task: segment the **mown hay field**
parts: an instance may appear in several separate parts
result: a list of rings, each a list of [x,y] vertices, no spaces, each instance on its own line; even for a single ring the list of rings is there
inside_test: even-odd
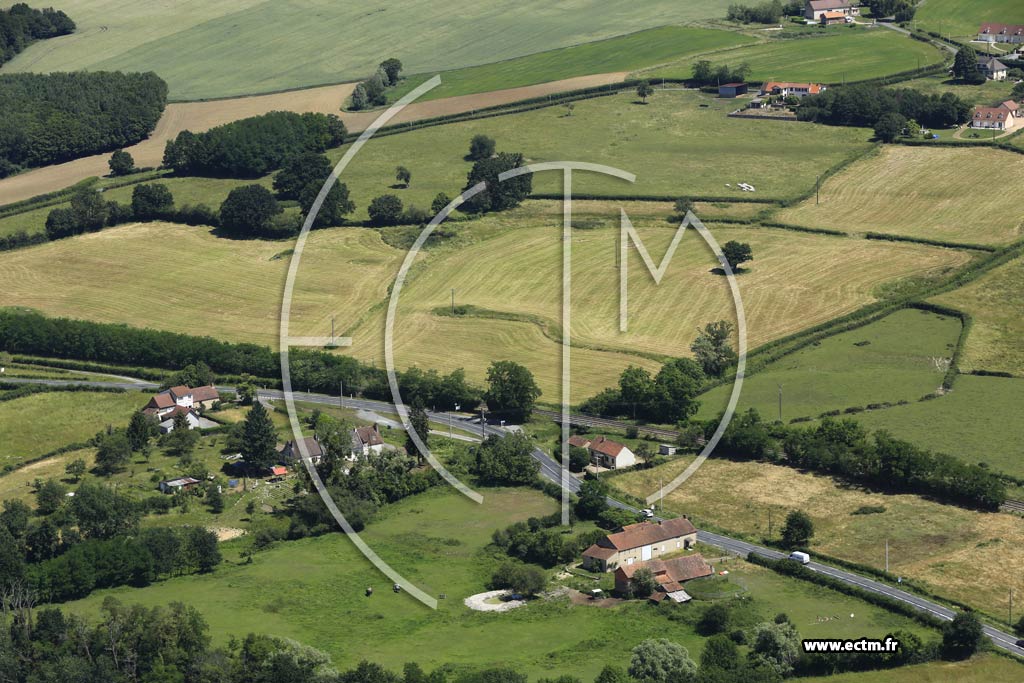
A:
[[[1003,180],[1014,187],[1024,183],[1024,158],[1017,154],[994,149],[974,148],[969,149],[886,146],[878,152],[856,162],[827,180],[820,187],[820,204],[812,197],[794,207],[780,211],[777,216],[780,221],[812,227],[826,227],[853,232],[878,232],[914,237],[975,244],[1004,244],[1020,238],[1024,229],[1024,213],[1014,193],[1006,191]],[[1000,182],[981,182],[977,179],[994,175]]]
[[[233,0],[229,2],[135,3],[124,0],[54,0],[53,6],[66,11],[80,27],[75,34],[35,44],[6,66],[4,70],[45,72],[79,69],[100,70],[155,71],[168,81],[172,99],[219,98],[367,78],[382,60],[392,56],[402,59],[408,73],[435,72],[493,62],[607,38],[667,24],[723,17],[728,3],[723,0],[701,0],[684,4],[660,0],[639,4],[623,1],[570,0],[555,7],[534,0],[500,8],[460,0],[438,7],[436,3],[406,2],[385,6],[366,0],[338,3],[327,0],[287,0],[279,2]]]
[[[772,521],[772,538],[777,540],[786,513],[799,508],[811,516],[816,533],[809,546],[815,550],[853,562],[885,569],[885,540],[889,540],[891,572],[929,585],[937,594],[956,599],[996,615],[1005,615],[1007,591],[1012,588],[1015,594],[1024,589],[1024,578],[1017,569],[1024,560],[1024,528],[1019,517],[1002,513],[984,513],[934,502],[915,495],[876,493],[838,483],[830,477],[800,472],[788,467],[756,462],[737,462],[711,458],[683,486],[666,497],[666,510],[692,515],[699,528],[701,522],[760,538],[768,536],[769,509]],[[683,461],[616,476],[612,485],[642,498],[657,490],[659,481],[669,481],[687,465]],[[886,511],[878,514],[852,514],[863,506],[884,506]]]
[[[213,236],[208,229],[156,223],[128,225],[1,255],[0,305],[26,306],[42,312],[277,346],[279,314],[291,241],[230,240]],[[454,225],[455,237],[424,252],[402,291],[395,330],[395,357],[398,365],[449,370],[462,366],[475,381],[481,381],[491,360],[512,358],[533,369],[548,400],[558,400],[561,260],[559,221],[548,215],[520,219],[515,212]],[[599,213],[573,232],[573,282],[574,402],[611,385],[631,362],[654,370],[662,357],[686,355],[699,326],[718,319],[736,320],[726,279],[711,271],[717,262],[695,231],[686,232],[660,286],[655,286],[635,249],[629,256],[629,320],[626,334],[618,331],[617,217]],[[750,348],[873,302],[880,287],[906,277],[932,275],[965,264],[968,255],[953,250],[812,235],[772,229],[711,225],[719,244],[733,239],[750,243],[756,258],[737,279],[747,315]],[[334,315],[337,332],[353,336],[350,353],[366,361],[382,364],[385,298],[406,251],[386,244],[378,231],[358,228],[314,231],[304,253],[292,305],[292,335],[327,335]],[[653,259],[660,261],[677,227],[664,219],[637,215],[634,223]],[[456,303],[480,309],[466,316],[446,316],[454,287]]]
[[[745,63],[751,67],[748,81],[774,80],[831,83],[868,79],[917,68],[942,61],[945,57],[938,49],[927,43],[910,39],[896,32],[877,27],[868,29],[859,27],[837,26],[820,36],[810,36],[789,40],[775,39],[760,44],[719,51],[712,54],[690,57],[639,72],[640,76],[655,80],[659,78],[690,78],[695,61],[707,59],[717,66],[725,64],[735,68]]]
[[[1024,7],[1016,0],[995,0],[988,2],[981,0],[930,0],[921,6],[920,11],[914,16],[921,28],[955,38],[976,38],[979,26],[983,22],[995,22],[1011,24],[1024,24]],[[1007,49],[1003,45],[997,49]]]

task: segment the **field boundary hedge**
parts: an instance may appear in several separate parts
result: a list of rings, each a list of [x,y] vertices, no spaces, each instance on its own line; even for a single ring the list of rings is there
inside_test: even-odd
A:
[[[956,249],[973,250],[993,253],[999,250],[999,248],[991,245],[986,245],[970,243],[963,243],[919,237],[907,236],[895,234],[870,231],[864,234],[864,238],[870,240],[913,243],[945,248]]]
[[[67,187],[48,193],[38,195],[22,200],[0,206],[0,219],[37,209],[42,208],[66,201],[77,191],[83,188],[90,187],[98,183],[100,179],[98,176],[89,176]]]

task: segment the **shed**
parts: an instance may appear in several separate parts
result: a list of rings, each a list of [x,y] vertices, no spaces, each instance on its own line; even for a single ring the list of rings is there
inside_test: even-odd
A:
[[[677,451],[677,447],[671,444],[659,444],[659,454],[669,456],[675,455]]]
[[[719,97],[726,98],[733,98],[738,96],[747,94],[748,90],[746,83],[729,83],[725,84],[719,85]]]
[[[288,471],[286,467],[282,466],[274,466],[270,468],[271,476],[282,476],[286,475]]]

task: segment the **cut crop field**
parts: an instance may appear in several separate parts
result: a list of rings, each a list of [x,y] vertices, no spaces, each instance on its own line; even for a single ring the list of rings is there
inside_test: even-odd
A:
[[[884,146],[879,152],[856,162],[824,182],[820,191],[820,205],[813,197],[794,207],[780,211],[777,220],[804,226],[833,228],[853,232],[876,232],[964,243],[985,244],[1003,244],[1020,238],[1024,224],[1024,213],[1013,193],[1008,193],[997,183],[978,183],[976,179],[995,172],[1014,186],[1024,183],[1024,160],[1019,154],[993,149],[923,148],[925,147]]]
[[[1024,292],[1021,287],[1024,277],[1024,256],[992,270],[966,286],[936,297],[935,301],[966,311],[974,317],[974,323],[966,345],[961,367],[964,372],[979,370],[1009,372],[1016,375],[1024,374],[1024,321],[1020,315],[1024,307]]]
[[[1012,681],[1021,678],[1024,674],[1020,663],[1008,657],[998,656],[994,654],[983,654],[962,662],[947,662],[941,661],[869,672],[836,674],[832,676],[803,678],[804,683],[992,683],[996,681]]]
[[[637,75],[648,78],[690,78],[693,64],[700,59],[707,59],[717,66],[724,64],[735,67],[745,63],[751,67],[748,81],[774,80],[836,83],[874,78],[940,62],[946,57],[932,45],[880,28],[844,27],[836,27],[827,35],[788,39],[772,39],[757,45],[740,47],[697,57],[689,57],[650,69],[643,70]]]
[[[997,22],[1011,24],[1024,24],[1024,6],[1017,0],[994,0],[988,3],[981,0],[927,0],[915,15],[918,26],[925,30],[933,31],[955,38],[975,39],[981,22]]]
[[[782,419],[787,422],[795,418],[815,417],[827,411],[864,408],[868,405],[904,401],[912,402],[937,389],[941,384],[960,331],[959,319],[907,308],[866,326],[833,336],[802,350],[784,357],[744,380],[738,410],[756,408],[764,418],[773,420],[778,418],[780,384],[782,388]],[[701,397],[700,419],[709,419],[725,410],[732,384],[716,388]]]
[[[666,26],[617,37],[529,55],[513,59],[440,73],[443,83],[425,95],[423,100],[485,92],[592,74],[632,71],[693,55],[756,42],[754,38],[737,32],[680,26]],[[393,102],[434,74],[423,74],[409,77],[388,95]]]
[[[445,594],[437,611],[427,609],[405,594],[395,594],[385,588],[388,582],[361,557],[347,538],[339,534],[284,543],[253,556],[253,564],[223,565],[211,575],[173,579],[142,589],[129,588],[95,592],[87,599],[66,605],[70,611],[95,616],[106,596],[113,595],[125,602],[155,605],[178,599],[194,605],[205,617],[218,644],[252,630],[292,638],[330,653],[338,667],[350,667],[366,658],[396,670],[413,659],[429,670],[448,662],[456,667],[511,666],[532,677],[557,675],[569,671],[590,681],[606,663],[622,663],[634,645],[654,632],[682,643],[697,659],[704,642],[684,620],[670,621],[666,612],[639,601],[607,609],[571,604],[565,597],[540,601],[501,615],[472,612],[461,603],[466,596],[482,591],[500,560],[484,550],[494,529],[557,510],[555,502],[534,491],[486,489],[484,503],[478,506],[453,491],[432,491],[394,504],[361,534],[377,553],[415,584],[433,595]],[[724,561],[732,582],[753,599],[755,612],[766,620],[784,610],[804,637],[878,637],[900,627],[930,638],[936,634],[912,621],[823,588],[779,576],[735,558]],[[841,619],[819,622],[817,616],[843,614]],[[368,585],[377,589],[369,599],[362,594]],[[609,640],[606,633],[617,629],[618,637]],[[698,610],[699,600],[685,608]]]
[[[44,392],[0,403],[0,469],[6,466],[15,466],[25,461],[66,445],[87,440],[111,424],[126,424],[132,413],[144,404],[138,393],[76,392]]]
[[[276,345],[284,276],[292,243],[219,239],[204,228],[145,224],[123,226],[0,255],[0,305],[30,306],[50,315],[61,315]],[[530,366],[549,400],[557,400],[559,384],[560,229],[554,216],[519,218],[514,212],[452,225],[457,237],[425,252],[402,293],[396,325],[395,352],[398,365],[448,370],[463,366],[474,381],[481,381],[491,360],[512,358]],[[655,287],[637,253],[629,255],[629,332],[618,332],[617,215],[588,214],[586,227],[574,230],[574,401],[608,387],[631,362],[654,370],[662,357],[686,355],[698,327],[716,319],[736,319],[725,279],[711,272],[715,264],[709,249],[692,230],[686,233],[661,285]],[[750,243],[756,258],[738,279],[748,321],[750,347],[846,313],[873,300],[879,287],[906,277],[933,275],[964,264],[969,257],[961,252],[918,245],[853,240],[770,229],[711,225],[720,244],[734,239]],[[375,229],[341,229],[312,232],[302,261],[292,308],[292,333],[299,335],[327,334],[333,314],[345,335],[353,336],[352,354],[366,361],[383,362],[384,300],[405,252],[385,244]],[[634,223],[652,257],[660,261],[677,228],[663,218],[636,216]],[[444,316],[454,287],[457,304],[477,307],[466,316]],[[183,276],[203,284],[204,297],[177,286]],[[156,295],[164,305],[151,305]]]
[[[885,540],[889,540],[890,572],[929,585],[935,592],[1005,618],[1008,589],[1016,594],[1024,588],[1024,578],[1018,570],[1024,560],[1024,528],[1019,517],[1008,514],[979,512],[934,502],[915,495],[876,493],[841,484],[826,476],[804,473],[788,467],[757,462],[740,462],[711,458],[684,485],[665,498],[668,512],[690,514],[698,528],[704,523],[757,538],[767,537],[771,510],[773,538],[778,539],[783,519],[790,510],[801,509],[811,516],[815,531],[810,550],[885,569]],[[615,487],[642,497],[658,489],[658,481],[669,481],[687,466],[684,461],[615,476],[611,481]],[[852,514],[863,506],[883,506],[886,511],[874,514]]]
[[[66,11],[80,27],[75,34],[35,44],[10,63],[4,70],[45,72],[78,69],[101,70],[155,71],[169,83],[172,99],[193,99],[225,97],[361,79],[370,75],[381,60],[393,56],[402,60],[408,73],[435,72],[494,62],[607,38],[657,26],[725,16],[726,0],[703,0],[682,4],[662,0],[638,4],[621,0],[573,0],[554,6],[534,0],[500,8],[461,0],[446,3],[443,8],[429,2],[406,1],[384,7],[368,0],[339,3],[326,0],[233,0],[223,3],[135,3],[122,0],[54,0],[53,6]],[[409,36],[409,40],[395,41],[396,36]]]
[[[969,463],[985,463],[993,469],[1024,479],[1024,426],[1020,418],[1020,408],[1024,403],[1024,380],[1015,378],[989,377],[963,375],[958,377],[952,391],[936,399],[862,413],[856,416],[857,421],[872,430],[885,429],[897,437],[935,451],[950,453]]]

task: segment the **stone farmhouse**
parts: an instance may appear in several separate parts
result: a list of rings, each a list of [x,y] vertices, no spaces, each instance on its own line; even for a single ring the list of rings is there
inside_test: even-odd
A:
[[[836,13],[841,14],[844,18],[858,16],[860,12],[859,7],[855,5],[848,0],[808,0],[805,6],[804,12],[804,16],[807,20],[815,22],[821,22],[824,14],[832,13],[834,17]]]
[[[999,43],[1020,44],[1024,43],[1024,25],[1014,25],[991,22],[985,22],[980,25],[977,38],[979,41],[995,43]]]
[[[605,572],[658,558],[663,555],[691,548],[696,542],[697,530],[687,518],[682,517],[658,522],[646,521],[625,526],[618,532],[609,534],[583,552],[583,566],[590,571]]]
[[[595,466],[607,469],[619,469],[636,465],[636,456],[626,445],[613,441],[601,435],[596,437],[592,440],[582,436],[572,436],[569,440],[569,445],[588,450],[591,462]]]
[[[159,417],[159,429],[162,434],[168,433],[174,430],[174,424],[175,418],[179,415],[184,415],[189,430],[199,429],[202,428],[202,420],[192,407],[176,406],[169,411]]]
[[[353,428],[351,437],[353,454],[357,455],[368,456],[370,453],[379,454],[384,450],[384,443],[381,436],[378,425],[375,424],[366,426]]]
[[[210,408],[221,399],[216,388],[212,386],[207,386],[192,388],[181,384],[155,394],[143,410],[144,413],[160,418],[169,413],[177,407],[183,407],[197,410]]]
[[[690,601],[691,597],[683,588],[684,582],[712,575],[714,570],[699,553],[687,556],[674,558],[667,560],[653,560],[620,567],[615,570],[615,591],[621,595],[629,593],[635,573],[642,569],[649,569],[658,585],[649,598],[653,602],[660,602],[666,599],[679,603]]]
[[[301,461],[302,457],[302,452],[296,442],[292,440],[288,440],[282,445],[277,448],[282,461],[290,463]],[[325,452],[318,440],[314,435],[309,437],[305,437],[302,441],[313,465],[319,465],[325,454]]]

